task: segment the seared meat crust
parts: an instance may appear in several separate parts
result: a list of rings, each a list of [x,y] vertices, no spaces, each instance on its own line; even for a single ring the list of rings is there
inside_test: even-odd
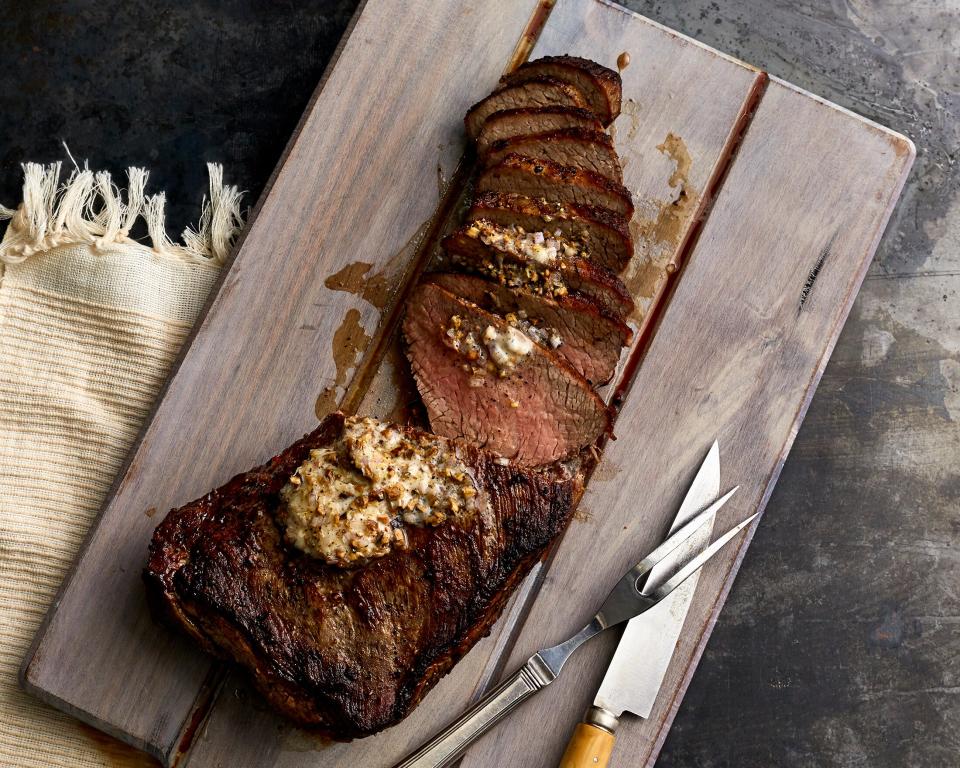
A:
[[[487,117],[500,110],[529,107],[566,106],[583,108],[587,106],[584,96],[577,88],[559,79],[545,76],[530,78],[521,82],[503,86],[470,108],[464,119],[467,136],[476,140]]]
[[[622,183],[622,170],[610,136],[604,132],[577,127],[568,127],[560,129],[499,139],[491,144],[480,157],[486,166],[496,165],[510,154],[518,154],[537,159],[543,159],[592,172],[618,183]]]
[[[504,84],[517,84],[532,78],[549,77],[564,81],[575,87],[583,94],[588,106],[605,125],[609,125],[620,113],[622,97],[622,79],[618,72],[603,66],[594,61],[575,56],[563,55],[544,57],[525,63],[512,73],[501,79]]]
[[[551,202],[585,204],[609,209],[629,219],[633,216],[634,208],[631,193],[622,185],[594,172],[542,159],[532,158],[517,154],[509,154],[498,164],[484,170],[476,184],[476,193],[491,192],[511,192],[534,198],[542,197]]]
[[[183,628],[207,650],[247,669],[259,691],[277,710],[299,724],[343,740],[372,734],[403,719],[443,675],[492,627],[512,591],[570,519],[582,481],[561,466],[534,473],[496,463],[491,455],[464,444],[454,448],[469,468],[486,501],[469,521],[422,528],[408,526],[410,546],[350,570],[329,565],[288,546],[276,519],[281,489],[312,449],[331,445],[343,430],[343,415],[331,414],[318,428],[260,467],[240,475],[201,498],[172,511],[155,531],[144,576],[154,615]]]
[[[482,155],[491,143],[498,140],[572,127],[576,127],[596,131],[602,130],[602,125],[593,113],[586,109],[564,106],[549,106],[512,109],[498,111],[487,117],[477,138],[477,152]]]

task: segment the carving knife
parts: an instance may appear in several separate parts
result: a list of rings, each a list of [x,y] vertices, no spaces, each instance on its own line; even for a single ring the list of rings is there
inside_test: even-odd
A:
[[[699,576],[695,574],[658,605],[629,621],[593,703],[575,732],[560,763],[561,768],[603,768],[611,755],[615,733],[624,711],[649,718],[681,632]],[[671,535],[718,497],[720,492],[719,444],[714,442],[696,475],[670,529]],[[711,518],[690,538],[650,571],[643,591],[655,589],[682,565],[709,544],[714,522]]]

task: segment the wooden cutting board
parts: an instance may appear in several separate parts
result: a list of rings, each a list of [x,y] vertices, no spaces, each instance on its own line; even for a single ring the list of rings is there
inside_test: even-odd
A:
[[[623,570],[663,536],[695,465],[716,436],[722,445],[723,484],[743,487],[716,523],[719,530],[765,505],[914,158],[910,140],[604,0],[463,3],[450,0],[367,0],[358,12],[286,151],[218,289],[23,666],[22,683],[40,698],[152,754],[169,766],[388,766],[449,721],[507,668],[579,627]],[[413,417],[417,408],[396,344],[395,325],[406,291],[462,208],[471,170],[462,135],[462,113],[532,48],[532,57],[569,51],[614,66],[622,53],[625,106],[612,132],[639,209],[632,225],[640,248],[628,282],[638,302],[637,341],[605,395],[620,410],[615,441],[607,445],[576,518],[550,560],[527,579],[498,625],[403,723],[377,736],[348,745],[323,743],[265,712],[239,675],[228,673],[176,634],[156,627],[147,612],[139,576],[151,532],[164,513],[281,450],[338,403],[364,413]],[[473,747],[464,766],[555,765],[571,729],[592,697],[617,639],[611,632],[583,649],[558,682]],[[648,721],[627,720],[620,731],[614,764],[643,765],[654,761],[748,545],[748,537],[705,569],[655,710]]]

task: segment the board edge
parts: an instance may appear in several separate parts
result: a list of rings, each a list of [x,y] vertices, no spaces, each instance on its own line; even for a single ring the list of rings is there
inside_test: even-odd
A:
[[[695,673],[748,550],[765,511],[810,405],[852,309],[861,287],[894,211],[898,203],[916,157],[916,146],[910,138],[842,106],[774,76],[769,76],[769,83],[815,101],[886,136],[891,143],[900,144],[904,149],[896,182],[889,187],[885,210],[877,226],[873,240],[866,247],[839,314],[839,320],[834,327],[816,367],[812,372],[777,461],[767,478],[763,493],[755,511],[758,517],[746,530],[729,568],[723,577],[722,588],[711,605],[707,620],[699,629],[699,634],[680,682],[658,726],[650,752],[644,764],[644,768],[653,768],[669,733],[674,719]]]

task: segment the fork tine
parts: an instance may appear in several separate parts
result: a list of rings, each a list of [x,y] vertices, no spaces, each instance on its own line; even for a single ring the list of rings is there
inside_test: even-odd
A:
[[[662,600],[697,571],[759,515],[757,512],[735,526],[715,541],[708,547],[685,565],[670,578],[647,596],[656,603]]]
[[[691,536],[738,491],[739,485],[735,487],[719,498],[664,541],[639,562],[630,572],[631,577],[640,578]]]

